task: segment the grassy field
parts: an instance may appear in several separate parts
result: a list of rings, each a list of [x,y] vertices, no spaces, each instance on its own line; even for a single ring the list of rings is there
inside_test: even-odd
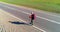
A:
[[[46,11],[53,12],[60,13],[60,0],[0,0],[1,1],[2,1],[14,4],[18,5],[22,5],[28,7],[34,8]]]

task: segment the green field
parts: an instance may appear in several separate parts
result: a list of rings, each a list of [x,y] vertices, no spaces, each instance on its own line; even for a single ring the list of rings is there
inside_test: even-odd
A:
[[[0,0],[1,1],[2,1],[14,4],[18,5],[22,5],[28,7],[34,8],[46,11],[53,12],[60,13],[60,0]]]

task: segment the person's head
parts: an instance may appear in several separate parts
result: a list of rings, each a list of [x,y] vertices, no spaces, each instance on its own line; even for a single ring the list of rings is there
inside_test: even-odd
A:
[[[32,11],[31,14],[34,14]]]

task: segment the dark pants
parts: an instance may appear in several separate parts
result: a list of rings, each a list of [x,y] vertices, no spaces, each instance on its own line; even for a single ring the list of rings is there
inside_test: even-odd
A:
[[[34,25],[33,24],[33,20],[32,18],[30,24]]]

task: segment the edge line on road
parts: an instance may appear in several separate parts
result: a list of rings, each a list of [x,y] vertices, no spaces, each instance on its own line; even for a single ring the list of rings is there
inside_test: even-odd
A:
[[[37,17],[48,21],[58,24],[60,24],[59,22],[52,20],[45,18],[44,18],[40,16],[35,16]],[[22,11],[21,11],[17,9],[6,6],[4,7],[7,7],[13,10],[16,10],[23,13],[31,15],[29,13]]]
[[[0,1],[0,3],[2,3],[14,6],[18,7],[22,7],[18,5],[17,5],[4,2]],[[24,8],[33,9],[31,10],[35,11],[39,9],[30,8],[22,6]],[[48,15],[55,16],[56,17],[60,17],[60,16],[49,14],[45,13]],[[39,12],[41,11],[36,11]],[[44,12],[43,11],[43,13],[44,13]]]
[[[15,16],[10,13],[3,11],[5,10],[0,9],[1,10],[6,13],[6,14],[15,18],[19,20],[27,23],[27,22]],[[33,25],[33,27],[41,31],[46,32],[46,31],[37,27]]]

